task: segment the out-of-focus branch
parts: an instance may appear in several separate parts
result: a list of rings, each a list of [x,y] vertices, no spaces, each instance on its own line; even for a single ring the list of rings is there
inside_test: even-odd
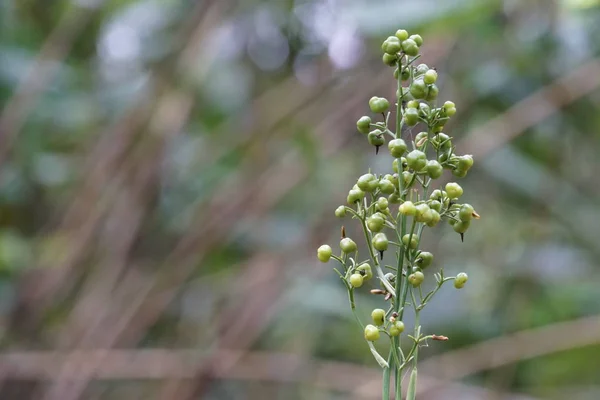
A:
[[[100,0],[95,2],[93,7],[83,7],[76,4],[69,8],[61,18],[58,24],[52,31],[44,43],[24,78],[18,85],[12,97],[7,103],[0,115],[0,166],[4,162],[14,142],[28,115],[35,106],[40,96],[56,73],[62,62],[68,54],[75,41],[86,27],[90,19],[106,0]]]
[[[209,359],[214,363],[214,377],[220,379],[267,381],[282,383],[302,383],[325,389],[351,394],[356,386],[358,378],[366,381],[377,379],[380,374],[379,370],[349,363],[313,360],[293,354],[268,352],[252,352],[222,349],[213,355],[193,349],[172,350],[160,349],[150,350],[93,350],[64,353],[40,352],[0,354],[0,373],[15,379],[28,379],[55,380],[60,373],[55,367],[57,363],[66,366],[69,373],[68,377],[70,381],[87,381],[88,375],[78,367],[87,362],[98,364],[91,378],[105,380],[193,379],[198,368]],[[491,391],[461,384],[446,384],[438,396],[429,398],[459,398],[460,394],[470,393],[474,398],[485,398],[490,395]],[[369,387],[354,394],[354,398],[380,398],[380,387],[376,386],[373,390]],[[439,381],[420,375],[420,382],[427,387],[437,387]],[[533,398],[515,394],[504,397],[513,400],[533,400]]]

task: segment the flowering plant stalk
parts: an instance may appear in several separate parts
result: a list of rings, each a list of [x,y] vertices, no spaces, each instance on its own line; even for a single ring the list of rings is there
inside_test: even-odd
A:
[[[417,365],[420,347],[429,340],[446,341],[447,337],[424,333],[420,324],[420,313],[444,284],[451,281],[457,289],[463,288],[469,278],[463,271],[455,276],[446,276],[442,265],[436,273],[428,273],[434,259],[433,254],[421,248],[420,242],[425,229],[437,226],[440,221],[446,221],[463,240],[472,220],[480,217],[471,205],[458,203],[464,191],[456,182],[447,183],[443,188],[433,189],[434,181],[442,177],[444,170],[449,170],[453,176],[463,178],[474,163],[471,155],[456,155],[452,137],[443,132],[445,124],[456,112],[455,104],[449,100],[438,107],[437,71],[424,64],[416,64],[423,41],[420,35],[410,35],[404,30],[399,30],[382,43],[383,62],[394,69],[397,86],[394,112],[390,108],[390,102],[382,97],[372,97],[369,101],[369,109],[376,117],[363,116],[356,122],[357,130],[366,137],[377,153],[388,137],[387,146],[393,159],[389,173],[376,175],[370,172],[360,176],[348,194],[347,205],[341,205],[334,212],[339,219],[349,216],[361,225],[368,255],[360,259],[357,243],[346,235],[343,226],[339,257],[333,254],[332,247],[321,245],[316,254],[322,263],[334,259],[340,266],[334,269],[347,290],[351,309],[362,330],[367,344],[374,358],[383,370],[382,399],[389,400],[393,394],[396,400],[402,400],[402,379],[404,372],[410,370],[406,399],[415,400],[418,373]],[[355,292],[367,281],[374,278],[379,282],[381,288],[371,289],[372,294],[381,296],[384,306],[372,310],[370,323],[363,323],[356,312]],[[391,342],[389,354],[384,358],[374,345],[383,336]],[[411,334],[403,334],[405,328],[404,317],[409,309],[415,314],[415,322]],[[428,274],[437,282],[427,294],[421,286]],[[423,130],[413,137],[411,127],[422,126]],[[402,350],[402,340],[410,342],[409,351]],[[395,381],[395,393],[391,393],[391,381]],[[393,257],[384,257],[389,252]],[[394,113],[395,120],[389,121]]]

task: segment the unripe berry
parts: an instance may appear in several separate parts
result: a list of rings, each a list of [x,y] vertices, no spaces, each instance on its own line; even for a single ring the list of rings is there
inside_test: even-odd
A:
[[[395,66],[398,58],[395,54],[396,53],[392,54],[384,53],[382,57],[382,60],[385,65],[390,66]]]
[[[418,246],[418,242],[419,244],[418,238],[416,234],[410,235],[411,234],[406,234],[402,237],[402,241],[405,246],[407,246],[412,249],[416,249]]]
[[[394,193],[395,189],[395,188],[394,184],[390,181],[386,179],[382,179],[379,183],[379,187],[381,192],[385,194],[390,194]]]
[[[389,242],[385,234],[383,233],[377,233],[372,239],[372,244],[375,249],[379,251],[383,251],[387,250]]]
[[[361,175],[357,181],[357,185],[360,190],[367,192],[372,192],[376,190],[378,188],[379,184],[377,177],[370,173],[366,174]]]
[[[405,328],[404,323],[401,321],[395,321],[390,327],[389,329],[389,333],[392,337],[400,335],[403,332]]]
[[[412,39],[419,47],[422,46],[423,42],[423,40],[421,36],[417,34],[416,34],[409,36],[409,39]]]
[[[388,202],[391,204],[399,204],[401,201],[401,199],[398,193],[393,193],[388,196]]]
[[[427,163],[426,168],[428,176],[432,178],[433,179],[437,179],[442,176],[443,172],[443,168],[439,162],[435,160],[428,160]]]
[[[317,256],[320,261],[325,263],[329,261],[332,254],[332,248],[328,245],[322,245],[318,248],[317,252]]]
[[[428,91],[427,90],[427,86],[423,80],[424,79],[418,78],[413,81],[409,87],[410,93],[415,99],[424,99],[427,95]]]
[[[365,326],[364,332],[364,336],[367,341],[375,341],[379,339],[380,335],[380,333],[377,327],[373,325],[370,324]]]
[[[419,47],[415,41],[409,38],[402,42],[401,45],[402,49],[407,55],[412,56],[417,56],[419,52]]]
[[[423,75],[423,79],[426,84],[432,84],[436,82],[438,75],[436,71],[432,69],[430,69]]]
[[[419,64],[416,68],[414,73],[414,77],[423,75],[430,69],[427,64],[421,63],[423,64]]]
[[[415,218],[417,222],[421,222],[428,223],[433,217],[431,210],[427,204],[423,203],[416,206],[416,213]]]
[[[351,189],[347,197],[347,202],[349,205],[353,205],[357,202],[361,201],[364,197],[365,193],[359,189],[357,188],[355,189]]]
[[[414,184],[413,180],[414,174],[408,171],[404,171],[402,174],[402,176],[404,183],[405,188],[406,188],[410,187],[413,182]]]
[[[409,38],[409,35],[407,31],[402,29],[396,31],[395,36],[397,38],[401,41],[403,41]]]
[[[405,110],[404,117],[404,122],[409,126],[413,126],[417,124],[419,120],[419,115],[417,110],[413,108],[408,108]]]
[[[425,223],[428,225],[426,226],[433,227],[440,221],[441,217],[439,213],[435,210],[432,209],[430,210],[431,214],[431,219]]]
[[[379,232],[383,229],[384,225],[384,219],[376,215],[373,215],[367,219],[367,225],[368,229],[372,232]]]
[[[443,108],[446,109],[455,108],[455,103],[454,103],[451,101],[446,101],[445,103],[444,101]]]
[[[409,281],[413,287],[417,287],[421,285],[424,280],[424,275],[421,271],[416,271],[409,275],[408,278]]]
[[[357,288],[361,287],[363,284],[364,280],[363,276],[359,273],[355,273],[350,276],[349,281],[352,287]]]
[[[372,319],[374,323],[376,326],[380,326],[384,325],[385,321],[385,310],[381,309],[377,308],[379,309],[374,309],[371,314]]]
[[[452,199],[456,199],[463,195],[463,190],[461,186],[455,182],[451,182],[446,184],[445,189],[449,198]]]
[[[356,122],[357,129],[360,133],[367,134],[368,134],[370,130],[371,118],[367,116],[363,116]]]
[[[343,238],[340,242],[340,247],[343,252],[347,254],[355,252],[357,250],[357,246],[355,242],[352,239],[348,238]]]
[[[406,151],[407,150],[407,146],[403,139],[398,138],[391,140],[388,144],[388,148],[392,156],[398,158],[402,156]]]
[[[369,101],[369,106],[372,112],[377,113],[383,113],[388,110],[389,106],[389,103],[387,99],[381,97],[373,96]]]
[[[376,203],[376,208],[380,211],[384,211],[387,209],[388,209],[389,204],[388,199],[387,199],[384,197],[379,197]]]
[[[416,260],[416,265],[423,269],[427,268],[432,262],[433,260],[433,254],[429,252],[422,252],[424,251],[420,252]]]
[[[432,101],[436,99],[437,99],[439,93],[439,89],[435,84],[431,84],[428,88],[428,90],[425,99],[428,101]]]
[[[455,232],[463,234],[467,231],[470,225],[470,221],[462,221],[458,222],[455,222],[452,226]]]
[[[374,146],[381,146],[385,144],[385,140],[383,136],[383,132],[379,129],[375,129],[368,134],[367,138],[369,143]]]
[[[421,171],[426,166],[427,162],[427,158],[425,153],[419,150],[414,150],[407,154],[406,158],[408,166],[412,169],[416,171]]]
[[[459,219],[462,221],[470,221],[473,217],[474,208],[469,204],[463,204],[460,209],[458,215]]]
[[[393,36],[390,36],[384,41],[382,45],[382,49],[385,53],[390,55],[394,55],[400,51],[401,49],[401,45],[400,41],[397,37]]]
[[[406,108],[410,108],[419,109],[420,105],[419,101],[415,100],[411,100],[407,103]]]
[[[429,207],[433,210],[437,211],[439,213],[441,210],[441,202],[437,200],[429,200],[428,203]]]
[[[455,115],[457,111],[456,108],[447,108],[443,110],[445,110],[445,114],[449,117],[451,117]]]
[[[458,158],[458,168],[467,171],[472,167],[474,161],[472,155],[464,155],[459,157]]]
[[[460,168],[453,168],[452,171],[453,176],[460,178],[464,178],[467,175],[468,171]]]
[[[356,271],[362,275],[364,280],[370,280],[373,276],[372,270],[371,266],[367,263],[364,263],[357,267]]]
[[[416,214],[416,206],[410,201],[406,201],[400,205],[399,208],[399,212],[404,215],[411,216],[417,215]]]
[[[439,201],[442,197],[442,191],[438,189],[436,189],[431,193],[430,198],[432,200],[437,200]]]
[[[462,272],[458,274],[457,275],[454,281],[454,287],[458,289],[462,289],[468,280],[468,276],[466,273]]]
[[[346,214],[346,211],[345,206],[340,206],[336,208],[335,212],[335,216],[339,218],[343,218]]]

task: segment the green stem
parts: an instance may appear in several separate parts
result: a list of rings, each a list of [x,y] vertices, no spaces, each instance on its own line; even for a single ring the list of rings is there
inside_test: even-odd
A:
[[[385,400],[389,400],[390,398],[390,383],[391,377],[390,372],[394,365],[394,360],[391,353],[388,356],[388,360],[389,367],[383,369],[383,382],[382,399]]]

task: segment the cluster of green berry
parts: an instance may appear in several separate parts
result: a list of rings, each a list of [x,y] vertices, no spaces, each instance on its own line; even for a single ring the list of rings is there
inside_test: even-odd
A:
[[[416,381],[416,363],[419,345],[426,339],[440,340],[440,336],[423,336],[418,321],[419,313],[445,282],[452,280],[457,289],[463,288],[468,278],[464,271],[453,277],[445,277],[443,268],[434,274],[437,284],[429,293],[424,294],[421,286],[425,279],[425,271],[433,262],[433,254],[420,248],[420,240],[425,227],[433,227],[444,220],[463,238],[473,219],[478,219],[479,215],[470,204],[459,202],[464,190],[453,181],[429,193],[432,183],[447,170],[455,177],[465,177],[473,164],[472,155],[456,155],[452,137],[443,132],[445,124],[456,112],[456,105],[449,100],[439,107],[435,106],[439,91],[437,84],[438,72],[424,64],[416,65],[423,39],[418,35],[410,35],[404,30],[398,30],[395,35],[387,38],[382,45],[384,64],[395,67],[394,73],[397,83],[395,118],[395,130],[390,129],[390,102],[382,97],[372,97],[368,102],[371,112],[381,117],[376,122],[369,116],[363,116],[355,123],[359,132],[366,135],[369,143],[378,151],[386,142],[386,135],[390,137],[387,146],[393,159],[391,172],[383,174],[365,173],[348,192],[347,205],[340,205],[334,212],[340,219],[349,215],[361,223],[369,255],[368,259],[360,260],[357,243],[346,235],[343,226],[339,257],[334,255],[331,246],[323,245],[317,251],[318,259],[325,263],[334,258],[343,268],[334,268],[347,288],[353,313],[355,308],[354,291],[376,275],[381,286],[370,293],[383,295],[390,304],[387,310],[378,308],[372,311],[372,323],[365,326],[355,314],[376,359],[388,374],[384,376],[384,392],[389,389],[389,369],[396,370],[396,387],[400,386],[401,369],[414,362],[413,374]],[[404,331],[403,314],[408,305],[413,306],[416,317],[415,331],[411,338],[414,346],[407,356],[400,346],[400,334]],[[372,342],[379,339],[381,333],[385,333],[393,343],[386,362],[374,349]],[[384,253],[391,248],[395,249],[395,263],[388,265],[383,263]],[[412,127],[420,124],[424,128],[413,137]]]

